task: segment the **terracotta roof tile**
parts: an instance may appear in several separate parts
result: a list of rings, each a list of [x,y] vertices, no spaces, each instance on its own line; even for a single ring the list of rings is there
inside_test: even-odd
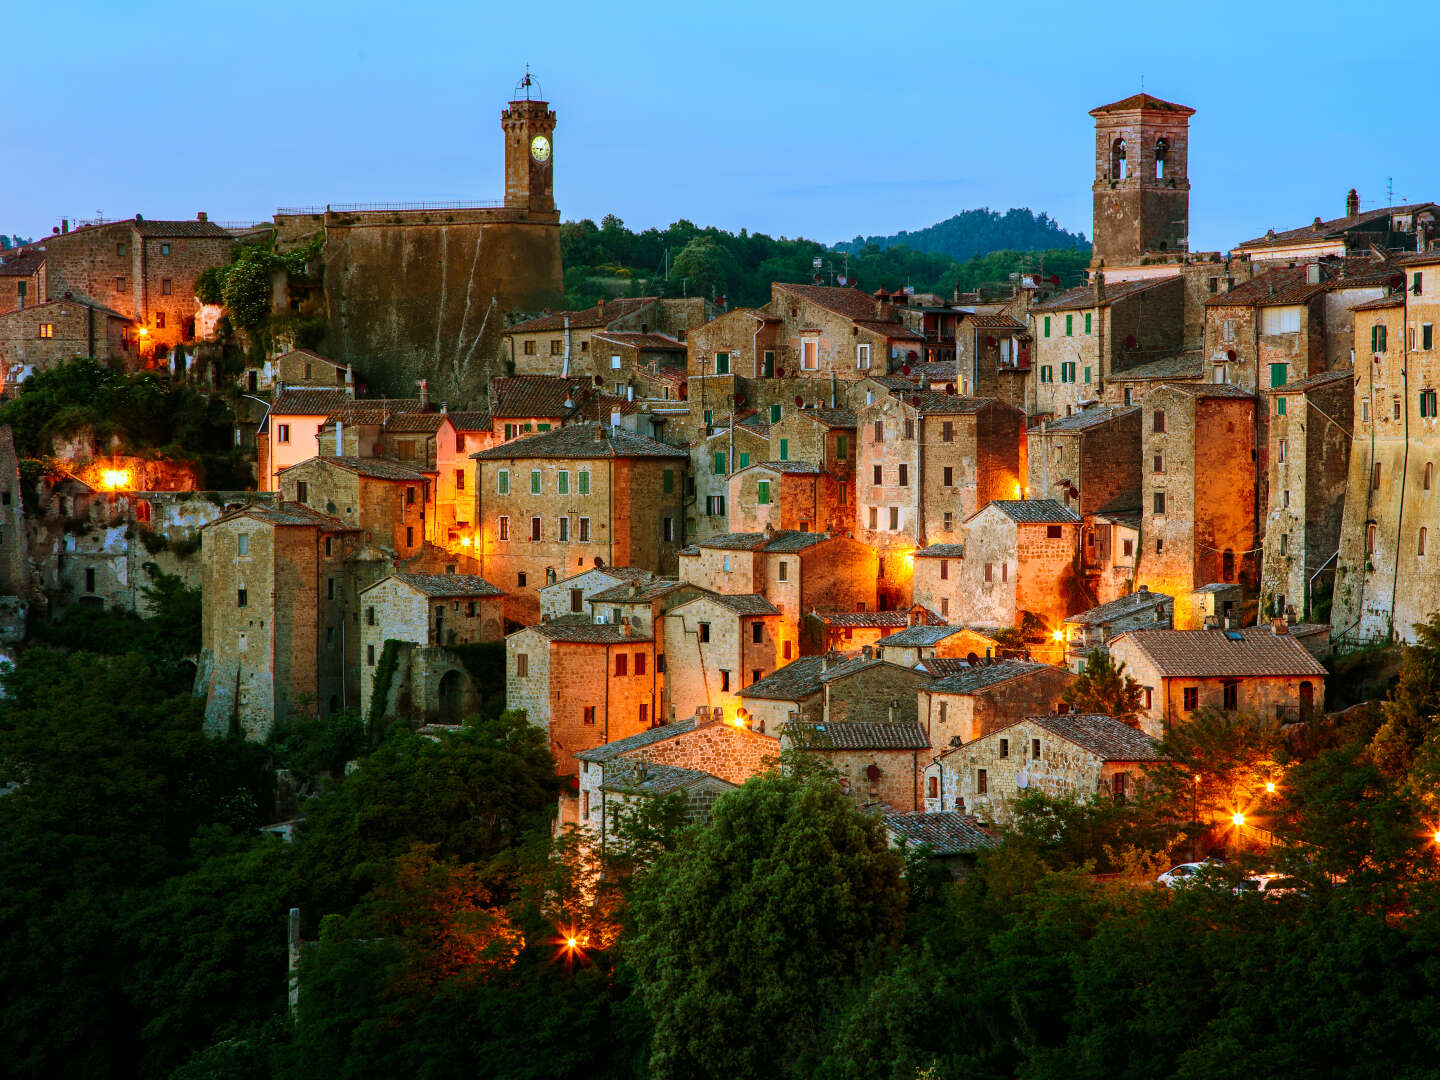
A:
[[[917,550],[912,553],[912,558],[964,558],[964,544],[934,544]]]
[[[505,330],[506,334],[560,330],[564,330],[568,316],[570,330],[595,329],[606,326],[655,301],[655,297],[625,298],[605,301],[603,307],[599,304],[583,310],[555,312],[512,325]]]
[[[576,459],[633,458],[688,458],[687,451],[625,430],[594,423],[579,423],[525,437],[470,455],[478,460],[501,460],[531,458]]]
[[[812,615],[828,626],[839,628],[864,628],[868,629],[885,628],[903,629],[909,625],[909,614],[904,611],[847,611],[825,612],[815,611]],[[889,642],[889,638],[882,640]]]
[[[1396,213],[1408,213],[1429,208],[1436,208],[1434,203],[1419,203],[1363,211],[1354,217],[1346,216],[1280,232],[1274,232],[1242,242],[1236,248],[1281,246],[1308,241],[1339,238],[1346,232],[1361,226],[1377,224]]]
[[[276,396],[270,410],[270,415],[301,416],[328,416],[336,409],[350,402],[351,398],[344,388],[307,388],[299,387],[282,389]]]
[[[424,471],[383,458],[341,457],[322,457],[309,459],[289,468],[296,469],[316,461],[367,478],[394,481],[420,481],[426,478]]]
[[[878,305],[873,297],[853,287],[832,287],[794,283],[777,283],[772,287],[806,300],[828,310],[854,320],[875,320],[878,315]]]
[[[397,399],[377,398],[347,401],[333,410],[326,420],[327,425],[338,423],[357,425],[385,425],[393,415],[399,412],[420,412],[420,399]]]
[[[1139,414],[1140,406],[1123,406],[1107,405],[1087,409],[1047,422],[1044,427],[1047,433],[1069,434],[1083,432],[1119,419]]]
[[[736,785],[701,770],[621,758],[606,767],[602,790],[634,794],[659,796],[697,787],[719,790],[734,789]]]
[[[633,736],[579,751],[573,754],[575,759],[590,762],[605,762],[636,750],[692,732],[697,727],[695,717],[685,719],[655,727]]]
[[[1031,312],[1044,313],[1097,307],[1094,284],[1071,289],[1032,307]],[[1104,299],[1099,302],[1099,306],[1105,306],[1120,300],[1127,299],[1153,288],[1172,282],[1175,278],[1151,278],[1127,281],[1105,282]]]
[[[640,643],[654,640],[652,635],[634,630],[626,625],[591,623],[575,623],[547,622],[533,625],[525,629],[537,633],[551,641],[567,643],[610,644]]]
[[[1082,519],[1070,509],[1054,499],[1033,499],[1031,500],[993,500],[976,513],[981,513],[992,507],[1018,523],[1031,524],[1078,524]]]
[[[401,433],[433,433],[439,430],[444,418],[439,412],[402,412],[392,414],[384,425],[386,432]]]
[[[1173,597],[1163,593],[1151,591],[1143,587],[1135,592],[1068,617],[1063,621],[1079,625],[1094,625],[1103,624],[1115,619],[1127,617],[1160,605],[1173,604]]]
[[[888,812],[883,815],[883,826],[895,839],[926,847],[936,856],[967,854],[998,846],[999,840],[991,833],[981,827],[975,819],[954,811],[933,812]]]
[[[1184,353],[1124,369],[1113,371],[1110,377],[1112,381],[1198,379],[1202,377],[1204,372],[1203,356],[1199,353]]]
[[[1141,92],[1115,102],[1090,110],[1090,116],[1097,116],[1112,112],[1151,111],[1166,112],[1186,116],[1193,115],[1195,111],[1193,108],[1161,99],[1147,93]]]
[[[334,517],[314,510],[302,503],[281,501],[274,504],[253,503],[222,515],[209,524],[218,524],[241,516],[258,519],[275,526],[307,526],[336,531],[357,531],[355,528]]]
[[[1068,713],[1055,715],[1029,717],[1027,722],[1040,726],[1051,733],[1087,750],[1106,761],[1153,761],[1161,759],[1156,740],[1112,717],[1101,714]]]
[[[966,313],[963,317],[963,321],[978,329],[992,329],[1010,331],[1024,331],[1028,329],[1026,324],[1007,314]]]
[[[761,594],[729,594],[713,593],[705,597],[741,616],[762,615],[779,615],[781,610]]]
[[[563,417],[591,392],[590,380],[584,378],[551,376],[518,376],[492,379],[489,390],[489,411],[493,418],[518,418]]]
[[[659,578],[651,581],[622,583],[592,594],[588,599],[592,602],[647,602],[664,596],[679,589],[696,587],[687,582],[672,578]]]
[[[1216,678],[1236,678],[1274,676],[1301,676],[1324,679],[1326,671],[1312,655],[1290,635],[1262,634],[1247,635],[1238,631],[1140,629],[1126,632],[1111,642],[1112,651],[1118,642],[1127,642],[1141,650],[1162,677]]]
[[[918,722],[842,721],[828,721],[823,723],[786,724],[786,732],[807,748],[850,750],[929,750],[929,740]]]
[[[1278,388],[1265,387],[1265,392],[1270,395],[1303,393],[1324,386],[1344,382],[1349,384],[1355,377],[1355,371],[1349,367],[1320,373],[1288,383]]]
[[[926,647],[931,646],[963,630],[962,626],[930,622],[905,627],[897,633],[890,635],[879,642],[879,646],[883,649],[907,647]]]
[[[924,335],[911,330],[906,327],[901,323],[875,319],[854,319],[856,325],[875,333],[885,335],[888,339],[901,341],[924,342]]]
[[[974,665],[936,680],[926,688],[932,693],[957,694],[972,694],[1015,679],[1030,676],[1043,671],[1054,672],[1064,670],[1048,664],[1023,660],[1003,660],[985,664]]]
[[[644,351],[662,351],[683,353],[687,350],[685,343],[667,335],[656,333],[643,333],[610,331],[594,335],[595,340],[615,343]]]
[[[477,575],[447,574],[403,573],[392,575],[398,580],[430,597],[495,597],[504,595],[503,591]]]

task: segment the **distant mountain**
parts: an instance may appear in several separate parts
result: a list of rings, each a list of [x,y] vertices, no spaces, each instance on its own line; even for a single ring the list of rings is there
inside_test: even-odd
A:
[[[902,245],[914,250],[942,254],[962,262],[993,251],[1032,251],[1089,247],[1089,242],[1083,233],[1071,233],[1061,228],[1044,213],[1036,215],[1028,208],[1013,208],[1001,214],[986,208],[965,210],[946,220],[926,228],[913,231],[903,231],[891,236],[857,236],[854,240],[833,245],[835,251],[857,253],[870,243],[882,249]]]

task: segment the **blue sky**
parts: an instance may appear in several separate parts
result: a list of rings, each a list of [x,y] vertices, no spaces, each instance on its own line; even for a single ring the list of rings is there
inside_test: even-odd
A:
[[[1440,4],[1399,0],[1384,10],[1393,34],[1377,28],[1354,3],[1219,3],[1202,10],[1161,4],[895,5],[868,3],[502,3],[138,0],[125,4],[79,0],[62,6],[18,5],[6,15],[11,95],[0,126],[9,166],[0,201],[0,232],[45,233],[64,216],[189,217],[202,208],[215,220],[264,219],[278,206],[385,200],[497,198],[503,194],[499,112],[528,60],[556,111],[556,198],[566,219],[617,214],[636,229],[677,220],[832,241],[925,226],[966,208],[1025,206],[1052,214],[1064,227],[1090,232],[1091,108],[1144,88],[1198,109],[1191,126],[1191,249],[1220,251],[1252,235],[1343,214],[1346,189],[1357,186],[1365,206],[1384,205],[1387,177],[1394,177],[1396,200],[1440,199],[1440,141],[1434,134],[1440,67],[1402,43],[1430,41],[1440,27]]]

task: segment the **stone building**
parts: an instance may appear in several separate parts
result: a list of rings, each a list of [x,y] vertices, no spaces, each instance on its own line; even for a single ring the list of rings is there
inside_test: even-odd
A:
[[[1142,427],[1142,549],[1138,554],[1137,583],[1175,597],[1175,624],[1189,626],[1192,590],[1211,582],[1240,583],[1251,596],[1258,584],[1258,550],[1256,526],[1256,441],[1254,396],[1236,387],[1213,384],[1169,384],[1152,390],[1145,400]]]
[[[853,409],[820,407],[795,409],[786,413],[769,427],[770,447],[769,455],[770,460],[810,462],[842,479],[854,479],[857,417]]]
[[[1082,559],[1087,587],[1091,595],[1102,604],[1135,592],[1135,575],[1141,546],[1140,531],[1143,518],[1138,498],[1132,507],[1110,506],[1085,517],[1083,528]]]
[[[995,399],[960,397],[936,392],[919,392],[899,397],[887,396],[861,408],[857,414],[856,537],[876,550],[881,560],[881,593],[886,607],[908,606],[912,598],[912,554],[916,549],[961,541],[961,523],[992,500],[1019,497],[1023,473],[1023,415]]]
[[[199,306],[195,294],[197,279],[205,270],[229,264],[234,240],[231,234],[200,214],[192,221],[147,220],[141,217],[72,229],[45,238],[47,299],[82,298],[133,323],[142,358],[149,359],[195,337],[195,319]]]
[[[374,695],[375,676],[387,641],[410,643],[425,653],[451,646],[503,639],[503,593],[481,578],[463,574],[400,573],[391,575],[359,591],[361,652],[361,699],[367,723],[376,717]],[[479,693],[459,662],[451,662],[435,681],[433,692],[427,684],[412,688],[421,714],[449,724],[465,720],[467,704],[473,708]],[[418,684],[422,666],[412,655],[409,666]]]
[[[1208,708],[1271,715],[1286,721],[1307,718],[1323,708],[1326,670],[1288,631],[1284,621],[1241,630],[1206,629],[1194,630],[1135,629],[1110,641],[1109,652],[1145,690],[1140,725],[1145,732],[1159,739],[1175,724],[1187,722],[1197,709]]]
[[[1026,322],[1011,311],[997,310],[992,312],[974,310],[961,314],[956,330],[956,340],[958,391],[963,395],[993,397],[1024,411],[1033,342]],[[1018,305],[1020,317],[1029,309],[1028,300]]]
[[[1067,665],[1078,674],[1083,671],[1089,654],[1096,650],[1106,652],[1110,641],[1120,634],[1134,629],[1149,628],[1174,629],[1174,597],[1152,591],[1142,584],[1135,592],[1067,617],[1062,628],[1066,647],[1065,658]]]
[[[539,588],[540,621],[547,621],[570,616],[586,617],[590,614],[589,599],[596,594],[622,584],[647,584],[657,577],[653,571],[638,567],[605,565],[588,568]]]
[[[634,632],[628,625],[552,623],[524,627],[506,637],[506,708],[525,710],[529,721],[547,732],[559,776],[575,773],[574,753],[644,732],[657,723],[660,689],[654,637]]]
[[[1095,179],[1093,185],[1093,266],[1137,264],[1146,254],[1188,251],[1188,203],[1190,186],[1188,172],[1188,125],[1194,109],[1141,93],[1089,111],[1095,122]]]
[[[912,626],[937,626],[943,624],[943,620],[933,612],[917,605],[906,611],[884,610],[828,611],[815,611],[810,614],[807,627],[801,636],[815,639],[819,647],[811,650],[809,639],[803,652],[850,652],[867,646],[876,648],[890,637]]]
[[[893,811],[910,812],[923,809],[921,777],[931,749],[919,724],[913,721],[829,720],[819,725],[796,721],[783,725],[781,739],[782,750],[795,749],[824,762],[837,772],[842,792],[863,808],[887,808]]]
[[[552,312],[513,324],[505,330],[501,358],[512,365],[516,375],[580,377],[589,382],[598,377],[597,385],[627,380],[641,364],[684,352],[687,333],[716,317],[720,310],[706,299],[643,297],[606,299],[585,310]]]
[[[652,763],[642,758],[621,757],[600,765],[582,766],[579,810],[583,811],[577,822],[593,831],[601,847],[605,846],[619,819],[638,810],[649,799],[682,795],[686,805],[686,823],[709,820],[715,801],[737,786],[702,770]],[[560,824],[576,819],[568,806],[561,810]]]
[[[1393,638],[1413,642],[1415,625],[1428,619],[1440,604],[1440,574],[1429,538],[1429,528],[1438,524],[1434,508],[1440,484],[1434,477],[1440,458],[1436,397],[1440,374],[1440,252],[1432,251],[1403,257],[1404,291],[1355,308],[1354,427],[1331,619],[1337,643],[1349,645]]]
[[[781,732],[787,722],[824,726],[838,721],[912,723],[916,720],[916,690],[930,682],[929,674],[879,659],[868,647],[856,653],[844,654],[832,653],[803,657],[779,668],[766,678],[746,686],[739,693],[746,723],[754,730],[773,734]]]
[[[666,720],[699,714],[734,720],[743,687],[760,681],[774,671],[781,651],[785,623],[780,609],[759,593],[717,593],[707,591],[668,609],[663,616],[662,650],[665,660]]]
[[[426,541],[426,511],[431,502],[434,474],[382,458],[316,457],[286,469],[279,477],[280,496],[286,501],[302,504],[320,513],[333,516],[361,531],[366,542],[398,559],[407,560],[420,555]]]
[[[1052,713],[1062,707],[1062,694],[1076,679],[1066,668],[1023,660],[1004,660],[975,665],[965,670],[934,680],[919,688],[918,717],[931,746],[941,749],[968,743],[1029,716]]]
[[[3,394],[13,395],[26,377],[77,357],[91,358],[103,362],[129,363],[139,356],[139,340],[130,321],[118,312],[85,300],[66,298],[36,303],[0,315],[0,371],[4,377]]]
[[[687,492],[686,536],[692,541],[704,541],[730,530],[729,514],[731,477],[737,472],[770,458],[769,424],[756,412],[741,413],[730,412],[719,415],[705,408],[701,413],[701,424],[691,446],[690,486]],[[703,401],[691,404],[691,416],[704,405]]]
[[[1029,417],[1062,418],[1102,400],[1111,377],[1122,378],[1125,370],[1171,357],[1184,349],[1184,288],[1179,277],[1108,281],[1104,273],[1096,270],[1091,284],[1071,290],[1032,306],[1030,315],[1034,346],[1027,410]]]
[[[912,602],[938,613],[941,618],[948,621],[953,613],[957,616],[966,608],[961,592],[962,585],[961,564],[965,551],[964,543],[932,544],[914,551],[910,560],[912,575]]]
[[[663,631],[662,616],[672,608],[704,594],[705,590],[674,578],[656,578],[647,582],[631,581],[616,584],[590,595],[588,603],[592,619],[597,622],[628,623],[633,629],[654,634],[662,647],[660,636]],[[663,670],[664,664],[662,660],[659,665]]]
[[[353,600],[358,585],[369,584],[354,560],[361,555],[362,534],[358,526],[292,501],[270,506],[254,504],[221,515],[202,529],[202,651],[196,690],[206,696],[206,728],[213,733],[241,732],[248,738],[263,739],[275,723],[283,723],[306,711],[332,713],[359,708],[359,635],[354,633]]]
[[[926,662],[939,659],[952,659],[959,663],[974,665],[1001,656],[1002,650],[993,635],[993,628],[989,633],[966,626],[916,624],[882,639],[877,648],[877,655],[886,660],[907,667],[921,667],[935,675],[934,669]]]
[[[355,374],[349,365],[330,359],[309,348],[288,348],[276,355],[254,362],[247,357],[246,366],[240,377],[240,384],[247,393],[271,392],[279,388],[342,388],[355,386]]]
[[[353,388],[346,387],[289,389],[281,385],[268,411],[264,427],[257,435],[257,476],[261,491],[279,491],[279,473],[295,465],[321,454],[320,431],[329,417],[353,401]]]
[[[1267,391],[1264,397],[1269,418],[1267,466],[1269,474],[1260,585],[1261,614],[1290,618],[1310,612],[1316,592],[1323,598],[1332,595],[1335,564],[1339,551],[1353,432],[1354,372],[1349,367],[1301,379]]]
[[[536,621],[539,611],[538,589],[584,567],[624,565],[673,574],[676,554],[682,546],[686,451],[626,431],[595,423],[581,423],[518,439],[472,455],[478,464],[475,489],[481,572],[512,596],[511,618],[522,623]]]
[[[965,557],[959,561],[964,606],[955,618],[962,623],[989,626],[1020,626],[1027,615],[1035,617],[1048,633],[1082,605],[1083,583],[1079,571],[1081,518],[1054,499],[1020,500],[994,500],[965,521]]]
[[[1141,491],[1140,458],[1141,408],[1106,405],[1089,408],[1051,421],[1043,421],[1027,433],[1028,498],[1055,499],[1083,517],[1114,505],[1139,505]]]
[[[1000,842],[996,836],[979,825],[974,818],[951,811],[886,812],[883,816],[883,825],[891,847],[925,851],[931,860],[948,869],[952,877],[960,878],[967,874],[981,851],[998,846]]]
[[[0,316],[38,304],[46,299],[45,253],[42,244],[0,252]]]
[[[642,763],[651,768],[660,767],[696,770],[735,786],[779,764],[779,736],[761,734],[745,726],[689,717],[630,737],[576,753],[574,758],[580,763],[578,821],[600,832],[603,841],[609,816],[604,800],[607,777],[613,780],[617,765],[620,769]],[[561,819],[565,821],[573,796],[561,794]]]
[[[1318,214],[1310,225],[1278,232],[1272,228],[1265,235],[1242,242],[1232,249],[1232,254],[1247,258],[1257,264],[1301,264],[1324,258],[1367,253],[1374,247],[1408,251],[1425,251],[1428,240],[1440,234],[1440,208],[1431,202],[1362,210],[1359,194],[1353,188],[1347,193],[1344,216],[1323,221]]]
[[[973,815],[981,821],[1005,826],[1013,822],[1014,802],[1028,792],[1039,792],[1055,798],[1086,799],[1100,795],[1123,801],[1143,786],[1145,774],[1160,758],[1155,740],[1107,715],[1070,713],[1025,718],[945,753],[925,769],[925,810],[951,809]]]
[[[841,479],[812,461],[766,460],[742,467],[730,476],[727,500],[728,530],[732,532],[758,532],[767,529],[842,533],[852,529],[854,521],[853,480]]]

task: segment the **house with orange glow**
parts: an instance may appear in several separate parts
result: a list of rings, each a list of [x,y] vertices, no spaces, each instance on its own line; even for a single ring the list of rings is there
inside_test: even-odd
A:
[[[259,489],[263,491],[279,491],[278,476],[284,470],[321,454],[319,431],[330,416],[353,401],[353,392],[345,387],[291,389],[281,387],[268,411],[262,429],[257,435]]]
[[[960,562],[965,609],[959,613],[959,620],[969,624],[1006,627],[1021,626],[1027,615],[1037,619],[1048,634],[1057,631],[1067,616],[1086,607],[1079,571],[1081,517],[1055,499],[1033,500],[995,500],[966,520],[965,557]]]

